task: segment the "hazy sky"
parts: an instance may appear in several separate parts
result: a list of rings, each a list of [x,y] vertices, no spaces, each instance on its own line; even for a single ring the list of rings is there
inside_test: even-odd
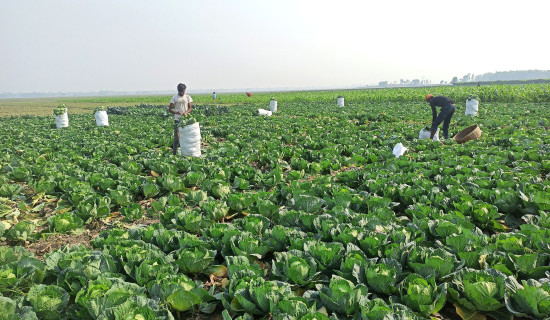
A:
[[[433,1],[359,0],[355,1],[291,0],[172,1],[150,0],[0,0],[0,92],[56,92],[112,90],[117,91],[174,90],[178,82],[186,82],[190,91],[247,88],[314,87],[364,85],[403,79],[429,79],[433,82],[450,81],[453,76],[511,70],[550,69],[550,26],[549,22],[550,0],[497,1],[488,0]]]

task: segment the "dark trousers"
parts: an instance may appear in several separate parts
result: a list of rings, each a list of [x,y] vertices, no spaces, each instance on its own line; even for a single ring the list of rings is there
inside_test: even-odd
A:
[[[441,108],[441,110],[434,121],[433,121],[431,129],[433,133],[434,132],[435,132],[440,124],[443,122],[443,130],[444,138],[448,140],[450,121],[456,109],[457,108],[453,105],[449,104]]]
[[[172,147],[174,156],[175,155],[177,155],[177,151],[179,147],[179,132],[178,128],[179,120],[175,120],[174,123],[174,139]]]

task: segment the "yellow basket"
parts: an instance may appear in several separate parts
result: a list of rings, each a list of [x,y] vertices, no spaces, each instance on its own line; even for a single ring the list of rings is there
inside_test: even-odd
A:
[[[472,140],[478,140],[482,133],[478,125],[473,125],[463,130],[454,136],[453,138],[456,142],[460,144]]]

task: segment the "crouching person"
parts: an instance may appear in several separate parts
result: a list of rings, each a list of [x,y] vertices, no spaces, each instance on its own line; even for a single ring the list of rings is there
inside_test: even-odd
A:
[[[438,126],[443,122],[443,130],[444,138],[447,139],[449,138],[449,127],[451,119],[456,109],[455,102],[451,99],[447,97],[443,96],[435,96],[428,94],[425,98],[426,102],[430,104],[432,111],[432,123],[430,135],[430,139],[432,139],[437,131]],[[435,107],[440,107],[441,109],[438,115]]]

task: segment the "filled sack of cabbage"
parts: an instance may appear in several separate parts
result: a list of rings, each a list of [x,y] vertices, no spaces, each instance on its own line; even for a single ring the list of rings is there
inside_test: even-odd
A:
[[[270,111],[273,113],[277,112],[277,99],[276,101],[273,97],[270,101]]]
[[[69,125],[68,113],[67,109],[68,110],[65,106],[66,105],[61,105],[54,109],[55,120],[56,124],[56,128],[61,128],[68,127]]]
[[[199,124],[192,116],[181,117],[178,126],[181,155],[186,156],[201,157],[201,139],[200,128]]]
[[[467,98],[466,103],[466,108],[465,115],[467,115],[476,116],[478,112],[479,108],[479,101],[476,95],[471,95]]]
[[[109,126],[107,111],[107,108],[102,106],[95,109],[94,115],[96,122],[97,126]]]

